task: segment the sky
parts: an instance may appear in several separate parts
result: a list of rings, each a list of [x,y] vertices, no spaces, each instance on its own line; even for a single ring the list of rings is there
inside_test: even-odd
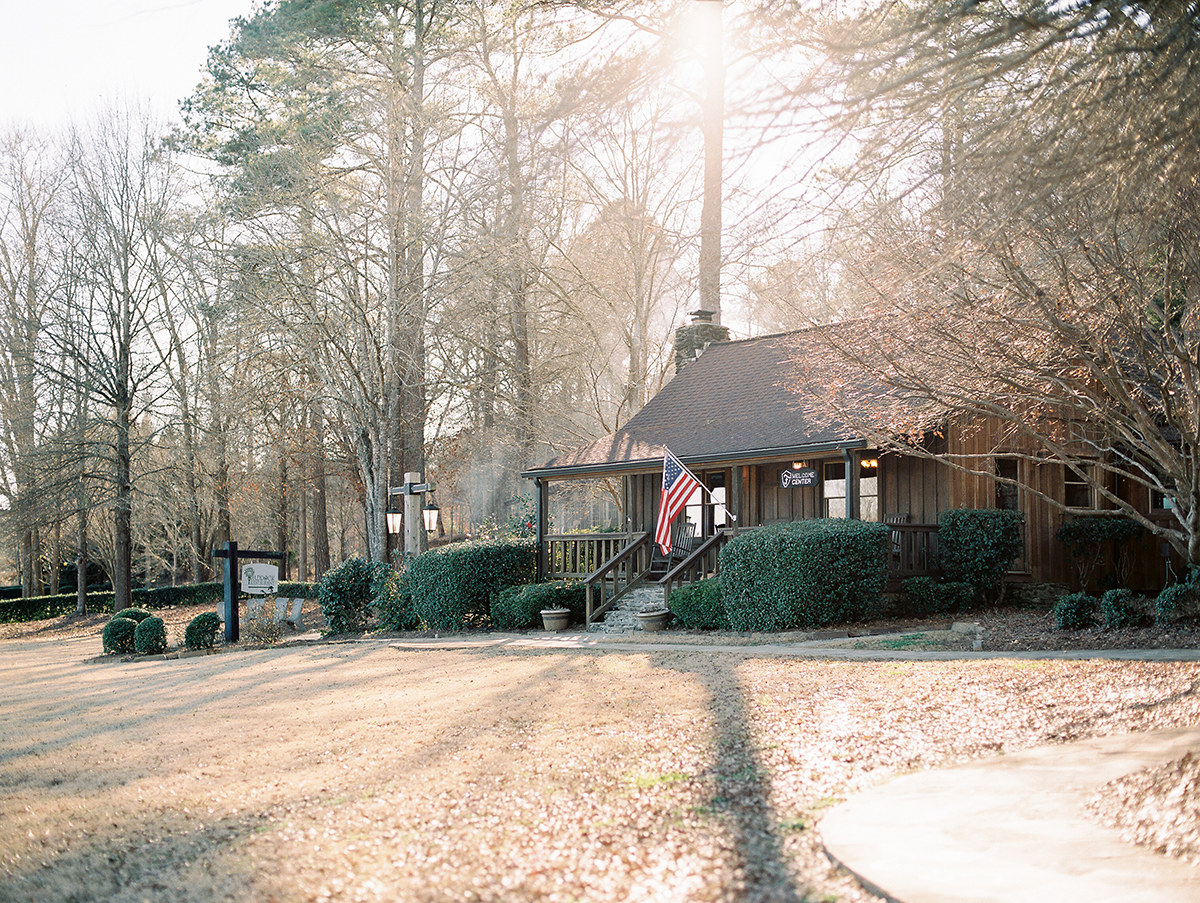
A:
[[[21,123],[52,132],[73,122],[85,123],[99,110],[110,104],[148,105],[151,112],[164,120],[177,118],[177,102],[189,94],[200,79],[208,48],[228,37],[230,18],[250,13],[255,0],[0,0],[0,129]]]

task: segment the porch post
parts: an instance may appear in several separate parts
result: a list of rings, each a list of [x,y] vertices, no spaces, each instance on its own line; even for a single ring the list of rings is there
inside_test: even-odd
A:
[[[545,546],[546,525],[548,520],[548,486],[544,485],[543,479],[539,477],[534,479],[535,489],[535,501],[536,515],[535,519],[536,565],[536,582],[541,583],[546,579],[547,563],[546,559],[547,553]]]
[[[847,509],[846,516],[850,519],[860,519],[860,493],[858,452],[843,448],[843,455],[846,472],[846,503]]]
[[[733,521],[731,525],[726,526],[736,535],[739,523],[746,517],[746,513],[743,509],[743,500],[745,493],[745,472],[746,468],[742,465],[734,464],[731,469],[730,506],[733,513],[737,519]]]

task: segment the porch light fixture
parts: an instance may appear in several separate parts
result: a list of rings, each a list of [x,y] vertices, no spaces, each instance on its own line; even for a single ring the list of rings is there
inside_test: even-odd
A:
[[[425,531],[431,533],[437,530],[440,511],[439,508],[432,500],[421,509]]]
[[[861,462],[862,467],[869,469],[874,469],[878,468],[879,462],[877,458],[870,458],[868,459],[863,459]]]
[[[800,470],[804,469],[808,466],[806,462],[802,461],[793,461],[791,465],[793,470]]]
[[[402,529],[402,511],[393,504],[386,510],[386,526],[388,534],[395,535],[400,533]]]

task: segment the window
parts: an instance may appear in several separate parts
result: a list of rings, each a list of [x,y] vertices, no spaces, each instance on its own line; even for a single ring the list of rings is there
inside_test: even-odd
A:
[[[861,520],[877,522],[880,520],[879,500],[879,466],[878,453],[873,451],[863,452],[859,464],[859,512]]]
[[[1071,468],[1064,465],[1064,503],[1068,508],[1085,509],[1093,509],[1097,507],[1097,496],[1094,484],[1095,474],[1095,464],[1077,464],[1077,468],[1082,473],[1077,473]]]
[[[1160,511],[1171,510],[1174,506],[1174,498],[1162,492],[1152,489],[1150,493],[1151,503],[1151,510],[1156,511]]]
[[[1020,511],[1018,487],[1014,483],[1018,479],[1019,463],[1016,458],[995,458],[995,472],[998,479],[995,485],[996,507],[1003,510]]]
[[[823,489],[825,508],[825,516],[832,518],[845,518],[847,514],[846,485],[846,469],[843,461],[828,461],[824,463],[823,478]]]

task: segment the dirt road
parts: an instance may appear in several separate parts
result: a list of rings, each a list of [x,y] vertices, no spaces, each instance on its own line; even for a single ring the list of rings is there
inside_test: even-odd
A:
[[[4,640],[0,647],[0,899],[11,901],[614,900],[870,900],[850,880],[832,871],[819,851],[819,818],[839,798],[893,774],[1055,741],[1200,722],[1200,664],[1098,662],[827,662],[754,658],[754,653],[395,649],[385,640],[246,651],[178,660],[95,664],[97,637],[62,641]]]

